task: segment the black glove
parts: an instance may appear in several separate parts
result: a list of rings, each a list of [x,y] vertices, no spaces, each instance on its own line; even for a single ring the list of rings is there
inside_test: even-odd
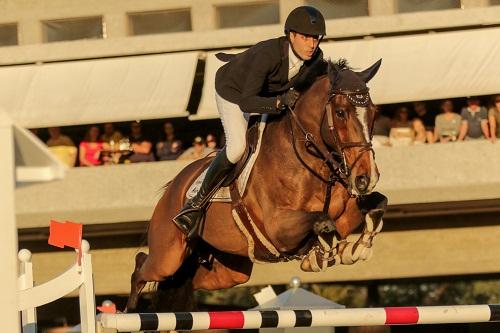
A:
[[[287,106],[288,107],[293,108],[296,102],[300,95],[297,91],[292,88],[282,95],[278,97],[278,109],[281,111],[285,110]]]

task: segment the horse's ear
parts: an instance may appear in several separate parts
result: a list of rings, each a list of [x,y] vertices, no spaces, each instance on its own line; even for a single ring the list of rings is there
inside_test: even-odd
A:
[[[358,74],[365,83],[367,83],[375,76],[379,69],[381,65],[382,61],[382,59],[379,59],[378,61],[368,68],[363,71],[358,73]]]

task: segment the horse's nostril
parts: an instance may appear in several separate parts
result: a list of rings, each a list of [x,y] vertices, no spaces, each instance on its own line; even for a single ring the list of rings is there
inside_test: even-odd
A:
[[[362,192],[366,191],[367,188],[369,184],[369,177],[365,175],[360,175],[362,176],[357,176],[355,179],[355,184],[358,191]]]

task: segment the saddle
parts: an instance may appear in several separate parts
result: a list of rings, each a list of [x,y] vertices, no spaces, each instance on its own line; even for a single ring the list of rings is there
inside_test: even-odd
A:
[[[246,133],[246,147],[243,155],[229,174],[222,184],[220,188],[212,197],[209,201],[212,202],[231,202],[229,186],[236,185],[242,195],[244,192],[248,178],[258,153],[259,141],[265,126],[265,118],[261,119],[261,117],[251,117],[249,121],[249,126]],[[189,199],[196,195],[206,175],[206,170],[201,173],[191,185],[186,194],[186,198]],[[212,156],[210,155],[205,158],[212,158]]]

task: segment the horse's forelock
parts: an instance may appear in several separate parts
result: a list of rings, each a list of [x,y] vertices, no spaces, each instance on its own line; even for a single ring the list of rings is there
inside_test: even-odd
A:
[[[330,80],[331,91],[338,90],[358,91],[366,89],[366,84],[359,75],[358,73],[354,72],[348,64],[348,60],[342,58],[334,62],[328,60],[328,76]]]

